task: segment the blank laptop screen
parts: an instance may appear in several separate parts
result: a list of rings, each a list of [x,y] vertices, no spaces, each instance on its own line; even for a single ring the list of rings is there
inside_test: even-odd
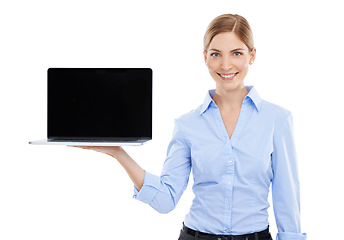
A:
[[[152,70],[148,68],[50,68],[48,71],[48,139],[77,139],[81,138],[118,140],[125,139],[131,140],[138,139],[148,140],[152,138]]]

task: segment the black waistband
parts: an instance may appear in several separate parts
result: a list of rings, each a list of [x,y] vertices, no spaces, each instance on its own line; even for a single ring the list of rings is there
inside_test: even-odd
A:
[[[184,232],[189,235],[197,237],[202,237],[207,239],[222,240],[256,240],[264,238],[267,234],[271,234],[269,232],[269,227],[263,231],[249,234],[239,235],[217,235],[206,233],[200,232],[189,228],[184,225],[183,226],[183,232]]]

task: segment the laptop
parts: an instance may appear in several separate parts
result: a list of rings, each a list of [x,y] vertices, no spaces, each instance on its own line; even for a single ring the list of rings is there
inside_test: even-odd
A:
[[[47,107],[47,139],[28,142],[31,144],[39,144],[89,146],[110,146],[133,145],[141,145],[152,139],[152,70],[149,68],[48,68],[47,98],[48,102]]]

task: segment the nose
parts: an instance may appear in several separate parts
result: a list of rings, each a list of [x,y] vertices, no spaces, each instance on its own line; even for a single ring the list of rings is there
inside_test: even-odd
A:
[[[231,69],[232,68],[232,64],[229,58],[223,58],[221,64],[221,69],[225,71],[227,71]]]

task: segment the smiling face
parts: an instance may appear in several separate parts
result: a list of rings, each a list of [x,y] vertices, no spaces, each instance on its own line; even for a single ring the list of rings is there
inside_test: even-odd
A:
[[[204,58],[210,74],[216,83],[216,89],[219,91],[232,91],[238,89],[244,88],[244,79],[247,74],[248,70],[250,64],[252,64],[255,58],[256,50],[249,51],[248,47],[239,39],[235,33],[231,32],[226,32],[215,35],[210,43],[208,49],[204,53]]]

